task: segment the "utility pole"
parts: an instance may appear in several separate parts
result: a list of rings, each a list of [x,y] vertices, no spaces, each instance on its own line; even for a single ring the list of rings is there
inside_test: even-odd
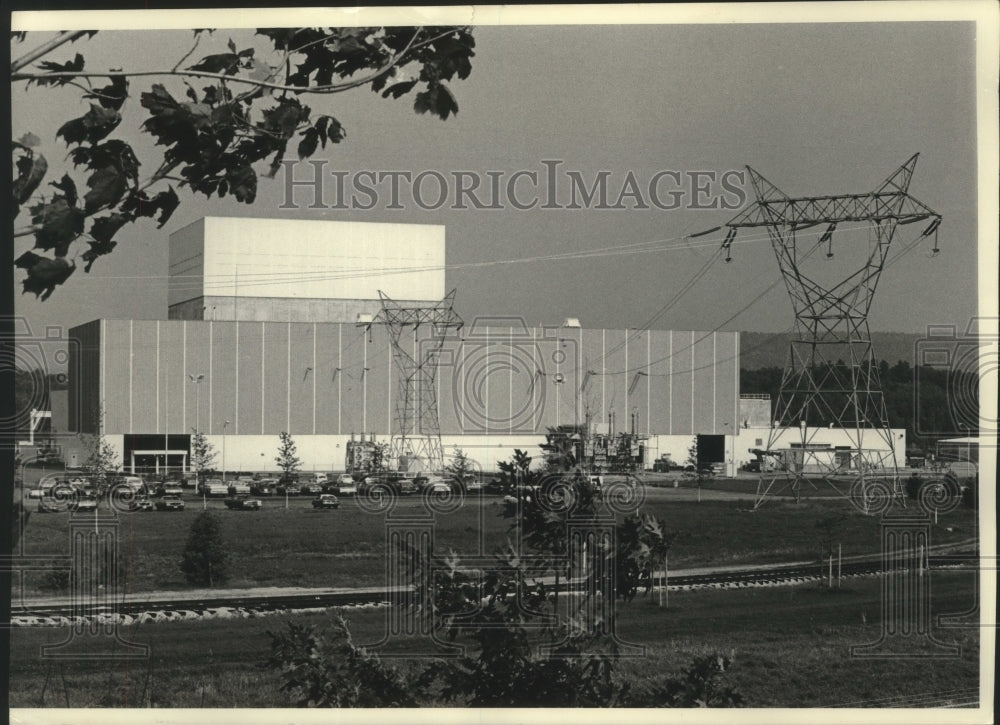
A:
[[[398,469],[402,461],[412,458],[423,461],[428,471],[440,471],[445,466],[438,413],[437,389],[435,382],[439,355],[449,331],[461,329],[463,322],[453,309],[455,293],[453,289],[444,299],[437,303],[420,306],[404,306],[379,291],[382,309],[371,321],[360,323],[370,329],[373,324],[384,324],[389,334],[396,374],[394,430],[390,442],[390,456]],[[430,337],[418,342],[416,338],[417,331],[422,324],[431,331]]]
[[[795,332],[776,404],[767,450],[775,450],[785,429],[806,422],[813,429],[826,425],[845,430],[858,463],[858,478],[850,494],[867,514],[878,490],[905,506],[900,484],[894,444],[867,319],[893,238],[910,223],[927,222],[919,237],[934,238],[933,252],[938,253],[937,230],[943,217],[908,192],[917,159],[916,153],[876,188],[866,193],[808,197],[790,197],[753,169],[746,167],[757,200],[731,219],[722,246],[728,263],[738,229],[763,227],[768,234],[795,313]],[[754,507],[758,508],[774,487],[800,489],[804,479],[803,469],[761,477]],[[831,487],[836,488],[833,475],[839,471],[839,463],[811,452],[805,444],[801,455],[810,468],[820,468]],[[838,263],[818,269],[834,259],[834,233],[840,225],[839,236],[853,243],[838,247],[851,262],[846,273]],[[813,253],[825,249],[826,262],[805,263]],[[825,227],[824,231],[804,231],[816,227]]]

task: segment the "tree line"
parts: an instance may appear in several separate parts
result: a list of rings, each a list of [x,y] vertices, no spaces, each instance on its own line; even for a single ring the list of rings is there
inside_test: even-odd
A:
[[[902,360],[893,365],[883,360],[877,363],[878,375],[885,402],[890,427],[906,429],[908,448],[932,452],[938,439],[963,435],[977,435],[978,403],[978,374],[972,371],[924,366],[914,367]],[[784,368],[766,367],[757,369],[740,369],[740,394],[770,394],[773,408],[780,390]],[[817,419],[806,421],[811,425],[826,426],[830,421]],[[845,374],[848,366],[836,363],[825,367],[838,367]],[[822,365],[816,376],[823,377]]]

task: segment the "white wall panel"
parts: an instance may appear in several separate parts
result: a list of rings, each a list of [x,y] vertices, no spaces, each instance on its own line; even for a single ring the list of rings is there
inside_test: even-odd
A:
[[[309,220],[206,217],[204,221],[204,294],[210,296],[253,298],[265,297],[307,299],[376,299],[380,289],[393,298],[403,300],[439,300],[445,295],[445,227],[441,225],[366,223]]]
[[[168,306],[173,305],[202,296],[202,290],[204,282],[203,270],[204,260],[204,219],[200,219],[172,233],[169,239],[169,265]]]

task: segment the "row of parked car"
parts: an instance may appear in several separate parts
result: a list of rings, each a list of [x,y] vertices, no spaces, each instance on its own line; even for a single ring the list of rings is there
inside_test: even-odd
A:
[[[421,475],[410,477],[399,474],[390,473],[388,474],[377,474],[366,476],[358,485],[358,493],[364,493],[368,490],[378,485],[388,486],[399,495],[411,495],[424,492],[439,493],[447,493],[459,490],[468,491],[479,487],[477,480],[471,475],[463,480],[435,475],[425,476]]]
[[[291,496],[308,495],[317,496],[321,494],[352,495],[358,491],[352,475],[342,474],[331,480],[327,480],[324,474],[311,474],[306,477],[280,478],[241,476],[233,480],[224,481],[218,478],[209,478],[197,485],[197,494],[209,497],[242,496],[256,496],[287,495]]]
[[[37,511],[41,513],[56,512],[66,510],[73,512],[92,512],[98,508],[98,502],[112,486],[134,486],[133,490],[143,490],[141,478],[117,476],[109,479],[99,479],[81,474],[72,473],[64,476],[46,478],[39,482],[38,487],[25,492],[28,499],[37,499]]]
[[[200,495],[227,498],[226,504],[230,509],[255,510],[262,506],[260,500],[249,496],[288,495],[354,494],[357,489],[351,476],[343,474],[328,482],[324,474],[301,474],[284,480],[275,478],[243,476],[228,480],[210,478],[200,482],[193,473],[182,478],[147,477],[125,474],[99,480],[88,475],[72,474],[44,479],[37,487],[26,492],[27,498],[38,500],[38,511],[42,513],[64,511],[83,512],[96,510],[100,499],[104,498],[112,488],[123,487],[131,490],[132,494],[127,501],[132,511],[179,511],[184,509],[183,493],[192,488]]]
[[[180,479],[161,478],[148,480],[132,475],[117,476],[110,484],[128,486],[134,494],[129,501],[129,508],[134,511],[181,511],[185,509],[184,491],[194,488],[198,496],[224,498],[226,507],[236,510],[259,510],[264,504],[258,497],[277,496],[313,496],[312,507],[319,509],[334,509],[339,507],[339,496],[351,496],[380,484],[389,486],[399,495],[411,495],[424,492],[447,493],[460,489],[469,492],[482,489],[485,493],[502,493],[488,485],[484,486],[471,474],[460,480],[452,477],[392,474],[367,475],[357,480],[348,473],[331,475],[309,472],[280,477],[237,475],[234,479],[208,478],[199,482],[193,474]],[[28,492],[29,497],[39,498],[39,511],[75,510],[84,511],[97,509],[98,487],[84,476],[78,476],[47,482],[46,488]]]
[[[154,503],[147,497],[140,497],[130,503],[130,511],[150,511],[154,510],[171,511],[184,511],[185,503],[180,497],[171,495],[158,500]],[[231,510],[244,511],[260,511],[263,507],[263,502],[260,498],[246,497],[231,497],[224,501],[226,507]],[[320,509],[339,509],[339,501],[334,494],[321,494],[312,501],[313,508]]]
[[[311,504],[318,509],[334,509],[339,507],[339,501],[335,494],[350,495],[356,493],[357,488],[350,474],[341,474],[330,482],[324,474],[309,473],[280,478],[240,475],[234,479],[208,478],[200,482],[194,481],[197,495],[214,498],[225,498],[224,505],[231,510],[253,511],[262,510],[263,502],[259,496],[289,496],[312,495],[316,497]],[[156,486],[153,494],[159,498],[155,503],[146,496],[139,496],[131,504],[130,508],[135,511],[161,510],[170,511],[184,511],[185,504],[182,498],[183,489],[176,481],[166,481]]]
[[[138,496],[129,502],[129,509],[132,511],[150,511],[154,510],[165,511],[183,511],[185,507],[184,501],[176,494],[161,496],[155,502],[145,495]]]

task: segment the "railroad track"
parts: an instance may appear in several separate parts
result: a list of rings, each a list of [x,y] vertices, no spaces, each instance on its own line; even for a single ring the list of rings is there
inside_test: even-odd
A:
[[[364,589],[314,590],[284,594],[254,594],[182,599],[174,598],[131,600],[123,603],[85,606],[66,602],[27,605],[12,608],[11,625],[16,626],[63,626],[69,624],[103,622],[125,624],[219,618],[249,618],[281,613],[319,611],[331,608],[369,608],[405,604],[413,589],[377,587]],[[719,589],[790,585],[826,579],[830,575],[829,564],[808,564],[804,565],[762,567],[753,569],[670,576],[667,589],[677,591],[711,588]],[[881,560],[845,561],[839,569],[842,577],[880,576],[882,572]],[[975,561],[972,555],[931,555],[928,562],[931,569],[967,567]],[[568,591],[581,591],[580,581],[570,580]],[[662,586],[662,573],[656,577],[654,589]]]
[[[20,609],[12,608],[12,624],[17,625],[24,622],[25,626],[32,626],[31,619],[54,620],[59,624],[73,623],[82,619],[89,621],[93,619],[116,618],[120,621],[178,621],[192,619],[253,617],[273,613],[316,610],[343,607],[388,606],[394,598],[406,593],[402,590],[393,591],[385,588],[374,588],[271,595],[228,596],[212,598],[179,599],[175,598],[134,600],[108,605],[83,606],[63,603],[40,606],[29,605]],[[46,624],[41,620],[36,626]]]

